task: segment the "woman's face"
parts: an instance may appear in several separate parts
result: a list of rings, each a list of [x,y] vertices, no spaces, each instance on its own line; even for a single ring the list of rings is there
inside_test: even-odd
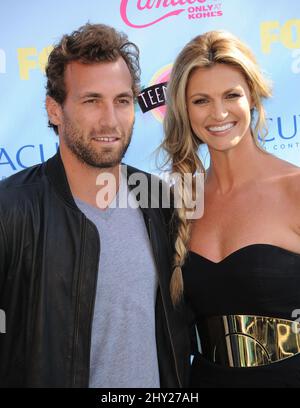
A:
[[[235,146],[245,137],[251,137],[251,131],[250,127],[251,119],[251,111],[253,104],[249,88],[245,79],[238,69],[224,64],[217,64],[209,68],[196,68],[192,73],[188,81],[186,93],[186,102],[191,126],[195,134],[211,149],[221,151],[225,151]]]

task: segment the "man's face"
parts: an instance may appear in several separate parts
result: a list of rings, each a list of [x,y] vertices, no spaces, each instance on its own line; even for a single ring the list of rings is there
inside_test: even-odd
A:
[[[114,62],[105,62],[89,64],[85,64],[78,62],[72,62],[66,67],[65,74],[66,98],[60,113],[60,121],[58,125],[60,140],[60,144],[70,150],[76,158],[90,166],[100,168],[110,168],[119,164],[127,149],[131,139],[134,121],[134,101],[132,89],[132,79],[128,67],[121,57]]]

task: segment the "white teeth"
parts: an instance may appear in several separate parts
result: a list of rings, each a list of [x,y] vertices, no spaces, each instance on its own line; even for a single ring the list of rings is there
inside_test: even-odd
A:
[[[222,126],[217,126],[209,127],[208,129],[209,131],[218,132],[224,131],[229,129],[233,128],[235,124],[233,123],[228,123]]]
[[[101,138],[96,138],[96,140],[101,141],[107,142],[111,142],[117,140],[116,138],[112,137],[113,138],[105,137],[99,137]]]

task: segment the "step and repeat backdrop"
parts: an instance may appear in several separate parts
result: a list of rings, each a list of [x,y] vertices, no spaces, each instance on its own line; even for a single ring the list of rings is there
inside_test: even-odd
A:
[[[269,131],[265,146],[268,152],[300,166],[300,4],[298,0],[196,0],[88,0],[84,1],[64,0],[45,1],[41,0],[1,0],[0,9],[0,180],[34,164],[45,161],[57,151],[58,140],[53,131],[47,127],[47,117],[45,109],[45,84],[44,67],[52,45],[58,41],[64,33],[69,33],[87,22],[108,24],[128,34],[130,40],[139,46],[141,53],[142,83],[141,106],[136,105],[136,121],[132,143],[126,155],[126,162],[150,172],[157,172],[155,150],[162,140],[162,122],[164,115],[164,86],[160,85],[166,83],[175,57],[185,44],[196,35],[212,29],[226,29],[242,39],[251,47],[264,71],[272,79],[274,86],[274,97],[266,103]],[[201,154],[207,166],[209,158],[204,149]]]

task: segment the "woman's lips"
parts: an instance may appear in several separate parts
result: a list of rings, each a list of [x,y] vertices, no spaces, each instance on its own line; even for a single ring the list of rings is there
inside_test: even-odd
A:
[[[221,134],[225,133],[235,127],[236,123],[237,122],[229,122],[227,123],[222,125],[210,126],[206,128],[209,132],[216,134]]]

